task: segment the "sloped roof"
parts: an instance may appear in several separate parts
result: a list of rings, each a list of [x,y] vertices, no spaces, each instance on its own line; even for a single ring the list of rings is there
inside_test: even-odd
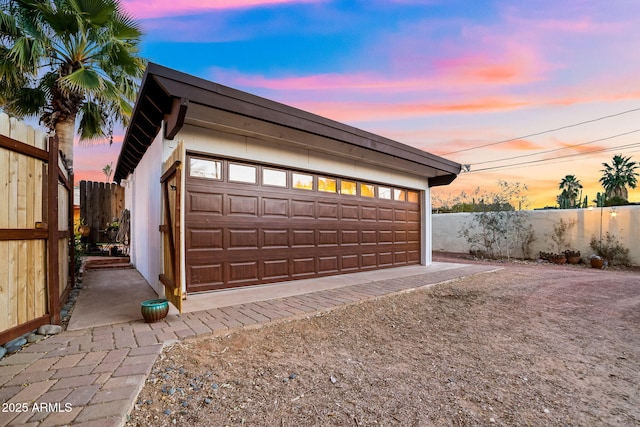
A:
[[[165,123],[165,137],[172,139],[182,127],[190,105],[196,104],[283,126],[328,138],[358,147],[378,152],[432,168],[435,172],[434,177],[428,176],[430,186],[450,184],[461,171],[461,165],[457,163],[387,138],[289,106],[155,64],[151,62],[147,67],[137,99],[131,121],[127,129],[114,175],[116,181],[126,178],[136,167],[162,127],[163,119]]]

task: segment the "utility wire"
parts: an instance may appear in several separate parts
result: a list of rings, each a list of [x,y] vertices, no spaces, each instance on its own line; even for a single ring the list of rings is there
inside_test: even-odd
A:
[[[515,159],[519,158],[535,156],[563,150],[581,146],[587,145],[612,139],[622,136],[628,135],[634,133],[640,132],[640,128],[635,130],[611,136],[598,139],[583,143],[571,145],[564,147],[549,150],[541,151],[534,153],[525,154],[511,157],[494,160],[490,160],[481,162],[473,163],[472,166],[483,164],[492,163]]]
[[[564,126],[557,128],[535,133],[523,136],[518,137],[477,146],[450,152],[442,154],[444,156],[473,150],[486,147],[505,143],[513,141],[532,137],[565,129],[579,126],[622,115],[633,112],[640,111],[640,108],[636,108],[618,113],[597,118],[589,120],[574,124]]]
[[[603,149],[595,150],[583,153],[577,153],[556,157],[552,159],[541,159],[499,166],[488,167],[480,169],[472,170],[467,173],[475,173],[493,170],[510,168],[518,166],[520,167],[539,163],[552,161],[558,159],[595,154],[605,152],[616,151],[620,149],[640,147],[640,143],[634,143],[621,146],[607,148]]]

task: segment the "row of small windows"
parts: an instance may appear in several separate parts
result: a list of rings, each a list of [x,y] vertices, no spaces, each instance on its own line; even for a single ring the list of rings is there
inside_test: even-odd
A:
[[[261,185],[284,188],[288,188],[290,178],[291,188],[295,189],[330,193],[384,199],[419,203],[419,193],[415,191],[330,177],[270,168],[265,166],[260,167],[227,161],[228,176],[226,181],[251,184],[258,184],[258,173],[261,172]],[[223,180],[223,161],[191,157],[189,163],[189,176],[196,178]]]

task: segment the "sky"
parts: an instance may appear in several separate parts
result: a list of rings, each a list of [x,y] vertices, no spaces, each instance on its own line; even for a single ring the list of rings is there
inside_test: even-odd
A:
[[[599,182],[603,162],[609,162],[618,153],[640,162],[640,2],[636,0],[392,0],[384,1],[276,0],[122,0],[123,7],[140,23],[145,34],[141,46],[141,55],[152,62],[318,114],[468,165],[471,171],[462,173],[451,185],[432,189],[433,203],[451,202],[462,193],[471,194],[477,188],[493,192],[499,180],[527,184],[529,205],[533,208],[556,205],[559,183],[565,175],[574,174],[591,202],[602,188]],[[106,180],[101,168],[110,163],[116,164],[124,131],[117,131],[112,145],[77,146],[74,163],[76,179]],[[640,202],[640,188],[629,191],[629,201]]]

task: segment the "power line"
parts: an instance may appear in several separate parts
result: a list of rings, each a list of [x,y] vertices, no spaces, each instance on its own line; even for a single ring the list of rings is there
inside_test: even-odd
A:
[[[589,120],[548,130],[527,135],[518,137],[477,146],[450,152],[442,154],[444,156],[464,152],[495,145],[511,142],[516,140],[528,138],[565,129],[579,126],[622,115],[633,112],[640,111],[640,108],[636,108],[630,110]]]
[[[559,151],[576,147],[587,145],[612,139],[622,136],[625,136],[634,133],[640,132],[640,128],[635,130],[611,136],[598,139],[583,143],[571,145],[564,147],[532,153],[515,156],[496,160],[491,160],[480,162],[474,163],[473,166],[477,165],[489,163],[493,163],[502,161],[511,160],[519,158],[528,157]]]
[[[521,167],[534,164],[551,161],[559,159],[579,156],[596,154],[605,152],[616,151],[620,149],[640,147],[640,143],[634,143],[621,146],[607,148],[598,150],[594,150],[584,153],[576,153],[563,156],[556,157],[552,159],[542,159],[534,160],[506,165],[496,166],[479,169],[475,170],[472,170],[468,173],[475,173],[489,171],[494,170],[511,168],[516,166]]]

